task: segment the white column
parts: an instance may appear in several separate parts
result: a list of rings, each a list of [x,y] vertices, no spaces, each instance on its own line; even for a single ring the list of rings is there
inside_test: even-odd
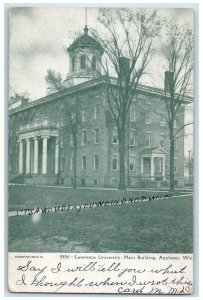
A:
[[[164,179],[165,178],[165,174],[166,160],[164,156],[163,158],[163,170],[162,173],[163,171],[162,175]]]
[[[19,174],[22,174],[23,172],[23,142],[21,138],[19,141]]]
[[[30,138],[26,139],[26,174],[29,174],[30,172],[30,139],[28,139]]]
[[[56,137],[55,144],[55,174],[58,174],[59,164],[59,139],[60,138]]]
[[[46,174],[47,172],[47,146],[48,136],[43,136],[42,139],[43,139],[43,143],[42,156],[42,174]]]
[[[34,174],[38,174],[38,138],[36,137],[32,138],[34,139]]]
[[[143,157],[141,157],[141,176],[143,173]]]
[[[151,177],[155,176],[154,175],[154,159],[152,155],[151,160]]]

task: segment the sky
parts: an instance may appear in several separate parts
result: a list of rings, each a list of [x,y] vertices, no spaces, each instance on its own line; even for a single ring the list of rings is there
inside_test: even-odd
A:
[[[46,95],[47,93],[45,78],[46,73],[49,68],[61,73],[64,80],[68,72],[68,57],[66,49],[73,41],[73,33],[76,31],[83,33],[83,29],[85,25],[86,19],[85,8],[47,8],[39,7],[33,8],[11,8],[9,14],[9,85],[17,92],[21,93],[25,91],[27,92],[31,100],[35,100]],[[152,86],[163,88],[163,66],[160,62],[160,56],[155,56],[150,64],[150,74],[143,79],[142,83]],[[193,14],[192,10],[184,9],[159,9],[160,16],[165,16],[169,20],[173,19],[179,24],[186,22],[191,26],[193,23]],[[87,15],[87,22],[88,26],[99,30],[101,28],[97,20],[98,8],[88,8]],[[186,122],[192,120],[193,110],[188,106],[186,116]],[[186,155],[189,148],[191,148],[192,142],[191,135],[185,139],[186,145]],[[191,131],[193,127],[189,126],[187,130]]]

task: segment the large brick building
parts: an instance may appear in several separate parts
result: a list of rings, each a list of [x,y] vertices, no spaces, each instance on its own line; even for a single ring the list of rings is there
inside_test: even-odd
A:
[[[84,34],[73,42],[68,49],[70,71],[64,83],[65,88],[61,91],[31,102],[22,99],[22,101],[11,106],[9,112],[9,179],[14,182],[24,182],[28,184],[37,184],[52,185],[56,184],[73,185],[74,167],[74,152],[76,156],[76,177],[78,186],[118,186],[119,170],[118,141],[116,127],[110,115],[105,99],[105,82],[100,73],[100,62],[104,49],[89,35],[86,27]],[[149,87],[143,85],[139,85],[131,106],[127,127],[126,148],[126,180],[128,185],[136,187],[147,186],[154,186],[160,182],[164,185],[168,185],[169,171],[169,149],[168,128],[164,117],[165,113],[164,93],[162,90]],[[178,185],[183,185],[184,179],[184,135],[175,143],[175,180]],[[175,127],[180,128],[184,122],[184,109],[182,109],[175,122]],[[72,121],[77,119],[77,133],[74,137],[71,129]]]

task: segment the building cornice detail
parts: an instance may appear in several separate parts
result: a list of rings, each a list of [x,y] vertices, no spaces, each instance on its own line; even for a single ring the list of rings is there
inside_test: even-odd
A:
[[[92,88],[99,85],[105,84],[105,79],[101,77],[101,78],[96,79],[83,83],[77,85],[69,88],[67,88],[61,91],[38,99],[30,102],[27,104],[23,106],[19,106],[9,111],[9,115],[11,115],[21,111],[24,111],[31,108],[35,107],[39,105],[42,105],[51,101],[53,101],[72,94],[76,92],[82,91],[86,89]],[[147,85],[138,84],[137,88],[138,92],[143,93],[148,93],[156,96],[163,97],[164,97],[164,92],[162,89],[146,86]],[[194,98],[190,97],[184,97],[186,104],[188,104],[192,102]],[[116,84],[116,78],[111,78],[111,82],[112,84]]]

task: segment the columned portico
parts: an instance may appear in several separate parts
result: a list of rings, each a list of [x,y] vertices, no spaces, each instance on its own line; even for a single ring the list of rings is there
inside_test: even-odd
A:
[[[146,149],[142,152],[141,157],[141,177],[146,178],[150,178],[153,180],[157,178],[164,179],[165,179],[166,151],[162,148],[158,147],[156,148],[157,147],[153,148]]]
[[[39,128],[36,124],[32,125],[27,125],[20,129],[18,142],[19,146],[19,155],[18,168],[19,174],[35,175],[33,178],[37,178],[36,175],[43,175],[56,176],[59,171],[59,131],[58,126],[54,126],[50,125],[50,121],[45,123],[47,124],[43,123],[43,129],[41,124],[39,124]],[[31,176],[26,179],[32,180],[32,176]],[[53,168],[50,163],[54,161]]]

